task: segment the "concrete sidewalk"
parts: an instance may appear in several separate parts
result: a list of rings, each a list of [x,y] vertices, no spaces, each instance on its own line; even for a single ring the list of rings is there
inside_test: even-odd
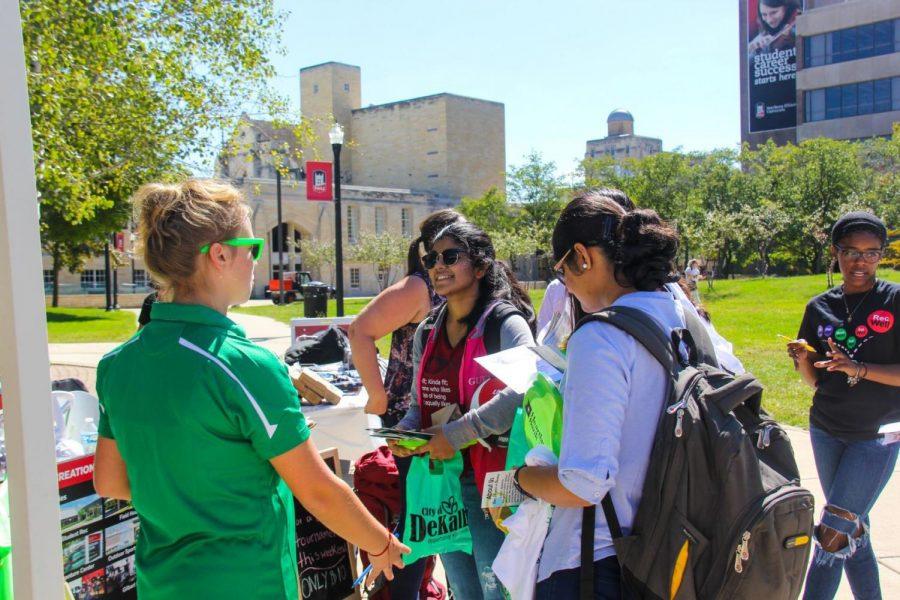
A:
[[[873,534],[872,542],[878,561],[883,598],[900,598],[900,509],[900,477],[896,476],[900,468],[899,463],[894,476],[883,492],[870,516]],[[91,392],[95,393],[96,366],[102,356],[119,344],[96,343],[92,344],[50,344],[51,368],[54,378],[77,377],[87,384]],[[282,356],[290,344],[290,329],[288,325],[268,318],[237,313],[230,313],[229,317],[244,328],[249,338]],[[795,453],[803,485],[815,494],[817,517],[824,503],[824,497],[818,479],[808,432],[800,428],[787,427]],[[836,598],[849,600],[853,597],[845,577]]]
[[[96,394],[96,366],[104,355],[120,345],[119,343],[56,343],[49,345],[52,379],[77,378],[83,381],[91,393]],[[282,357],[291,344],[290,329],[288,325],[269,318],[230,312],[229,317],[244,329],[250,340],[273,351],[277,356]],[[138,313],[140,309],[126,309]]]

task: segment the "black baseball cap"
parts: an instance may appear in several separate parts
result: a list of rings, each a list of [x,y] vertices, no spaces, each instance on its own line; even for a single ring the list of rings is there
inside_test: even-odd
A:
[[[870,212],[860,211],[854,211],[843,215],[834,223],[831,233],[831,238],[832,244],[836,245],[838,241],[851,232],[863,230],[868,231],[876,235],[880,240],[883,246],[887,239],[887,230],[885,225],[882,220]]]

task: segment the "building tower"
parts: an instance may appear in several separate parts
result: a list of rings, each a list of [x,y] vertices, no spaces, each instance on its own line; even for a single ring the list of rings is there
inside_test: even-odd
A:
[[[634,134],[634,116],[626,109],[616,109],[610,113],[607,119],[608,134],[605,138],[586,141],[585,159],[591,159],[606,156],[612,158],[618,162],[628,158],[642,158],[662,151],[662,140]]]
[[[622,109],[617,109],[610,113],[607,119],[608,133],[609,137],[625,135],[633,135],[634,131],[634,117],[629,111]]]
[[[304,147],[304,160],[332,160],[332,153],[328,133],[333,119],[344,127],[346,141],[353,140],[351,112],[361,106],[361,67],[335,62],[328,62],[300,69],[301,113],[312,123],[316,141],[308,147]],[[341,156],[342,180],[346,183],[352,183],[352,171],[351,152],[343,152]]]

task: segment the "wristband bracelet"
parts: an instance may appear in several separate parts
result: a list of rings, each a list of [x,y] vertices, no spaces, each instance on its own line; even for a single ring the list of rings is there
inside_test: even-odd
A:
[[[513,477],[513,482],[516,489],[525,496],[530,499],[535,500],[536,498],[530,493],[523,489],[519,481],[519,476],[521,469],[527,465],[521,465],[515,469]]]
[[[382,555],[386,552],[387,552],[391,544],[393,535],[388,530],[388,539],[387,544],[383,550],[377,554],[369,553],[369,557],[377,557]]]

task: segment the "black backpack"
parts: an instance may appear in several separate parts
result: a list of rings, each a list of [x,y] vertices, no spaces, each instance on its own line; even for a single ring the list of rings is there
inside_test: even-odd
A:
[[[799,486],[800,477],[788,436],[761,407],[762,385],[750,373],[736,376],[698,358],[695,326],[674,331],[670,338],[649,315],[638,309],[615,306],[582,318],[575,329],[591,321],[607,322],[625,331],[643,345],[671,375],[671,387],[658,423],[638,510],[629,536],[623,536],[608,493],[601,502],[621,569],[623,597],[647,599],[782,599],[798,597],[803,584],[812,540],[814,500],[811,492]],[[582,535],[581,598],[593,598],[593,541],[596,506],[584,509]],[[687,348],[689,357],[682,357],[681,348]]]

